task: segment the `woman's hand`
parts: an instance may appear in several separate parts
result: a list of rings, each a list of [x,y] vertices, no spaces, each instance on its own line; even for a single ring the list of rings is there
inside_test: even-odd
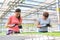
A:
[[[37,25],[37,28],[41,28],[41,25]]]
[[[18,26],[21,26],[23,24],[19,23]]]
[[[9,26],[9,28],[12,28],[12,26]]]
[[[12,28],[12,26],[8,25],[4,27],[8,28]]]
[[[12,28],[10,27],[15,27],[15,24],[12,24],[7,26],[9,27]]]
[[[8,28],[12,28],[12,26],[8,25]]]

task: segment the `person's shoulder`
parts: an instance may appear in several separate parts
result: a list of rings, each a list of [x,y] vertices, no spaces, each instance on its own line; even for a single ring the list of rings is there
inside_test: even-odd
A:
[[[13,16],[8,17],[11,19]]]
[[[51,21],[51,19],[49,17],[47,20]]]
[[[51,20],[49,17],[48,20]]]

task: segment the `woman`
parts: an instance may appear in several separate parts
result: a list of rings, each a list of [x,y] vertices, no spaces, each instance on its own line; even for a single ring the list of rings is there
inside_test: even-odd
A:
[[[7,26],[9,30],[8,31],[7,35],[9,35],[15,33],[20,33],[20,31],[19,30],[22,24],[21,12],[21,10],[20,9],[16,9],[14,15],[10,17],[9,18],[7,23],[6,24],[6,28]]]
[[[48,12],[44,12],[43,15],[43,17],[39,19],[38,18],[37,27],[38,28],[40,29],[37,31],[42,32],[48,32],[48,27],[52,26],[50,24],[50,19],[47,17],[49,17],[49,13]]]

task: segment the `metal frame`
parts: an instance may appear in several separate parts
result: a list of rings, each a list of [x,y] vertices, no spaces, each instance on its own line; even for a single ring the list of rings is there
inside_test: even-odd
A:
[[[17,6],[22,7],[27,7],[35,10],[29,10],[28,8],[29,11],[24,12],[28,14],[22,16],[25,17],[31,14],[37,13],[41,10],[39,9],[43,10],[46,9],[46,10],[50,10],[55,11],[55,9],[47,9],[49,8],[53,6],[54,4],[54,7],[56,2],[54,1],[56,0],[52,1],[52,3],[39,2],[37,1],[29,0],[30,2],[34,2],[42,4],[45,4],[43,6],[41,5],[36,5],[32,4],[24,3],[24,1],[27,1],[25,0],[22,2],[23,1],[17,0],[16,2],[16,0],[13,2],[11,1],[6,5],[10,6],[4,11],[5,10],[1,11],[5,13],[1,13],[4,15],[1,15],[0,19],[2,20],[6,14],[7,16],[8,14],[8,12],[15,12],[10,10],[15,10],[15,8],[19,7]],[[23,11],[22,13],[24,13]]]
[[[45,3],[46,5],[48,5],[48,6],[45,7],[45,5],[44,6],[39,6],[39,5],[25,4],[25,3],[21,3],[21,4],[18,2],[17,6],[21,6],[21,7],[35,8],[36,9],[36,6],[37,6],[37,8],[40,7],[40,9],[44,10],[43,9],[47,9],[49,6],[53,4],[54,5],[54,3],[51,4],[49,3],[45,3],[45,2],[38,2],[38,3],[41,3],[42,4],[42,3]],[[12,7],[15,6],[17,2],[14,1],[14,2],[12,2],[13,4],[10,5],[10,7],[8,9],[10,9],[10,10],[6,10],[6,11],[4,11],[4,14],[9,12],[10,10],[12,10],[12,8],[10,9],[11,6],[12,5]],[[32,1],[32,0],[29,0],[30,2],[37,2],[37,1]],[[49,9],[49,10],[55,10],[55,9]],[[8,3],[9,6],[9,3],[11,3],[11,1]],[[13,4],[15,4],[14,6]],[[28,1],[28,0],[27,0]],[[54,2],[54,1],[53,2]],[[19,5],[20,4],[20,5]],[[24,4],[24,5],[23,4]],[[49,5],[50,4],[50,5]],[[42,8],[43,7],[43,8]]]

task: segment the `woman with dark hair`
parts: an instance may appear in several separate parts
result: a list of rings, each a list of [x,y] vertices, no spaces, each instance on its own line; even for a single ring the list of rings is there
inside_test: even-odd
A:
[[[7,35],[9,35],[15,33],[20,33],[20,30],[19,29],[23,27],[21,26],[22,24],[21,11],[20,9],[16,9],[14,15],[10,17],[9,17],[8,21],[5,26],[8,27],[9,30],[8,31]]]
[[[44,12],[43,15],[43,17],[38,19],[37,25],[37,29],[38,28],[40,29],[37,31],[42,32],[48,32],[48,27],[52,26],[50,24],[50,19],[47,17],[49,17],[49,13],[48,12]]]

